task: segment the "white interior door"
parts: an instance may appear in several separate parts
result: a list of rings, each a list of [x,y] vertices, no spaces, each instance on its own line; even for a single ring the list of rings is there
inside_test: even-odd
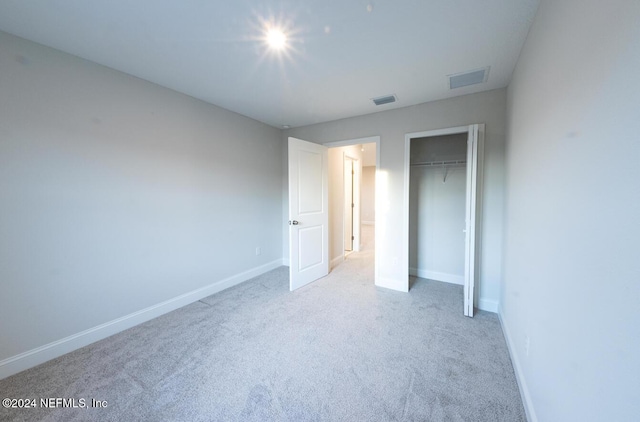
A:
[[[353,184],[354,168],[352,159],[345,157],[344,160],[344,246],[345,251],[352,251],[353,249],[354,232],[353,227],[353,213],[354,209]]]
[[[476,219],[477,197],[478,163],[478,145],[479,125],[471,125],[468,132],[467,159],[467,177],[465,223],[465,263],[464,286],[464,316],[473,317],[474,311],[474,293],[476,273]]]
[[[289,137],[288,142],[289,200],[289,237],[290,259],[290,290],[294,290],[328,274],[329,268],[328,219],[328,150],[325,146]]]

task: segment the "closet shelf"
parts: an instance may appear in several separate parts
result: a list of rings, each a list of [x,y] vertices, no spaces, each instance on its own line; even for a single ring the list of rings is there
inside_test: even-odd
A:
[[[462,165],[466,165],[466,160],[450,160],[448,161],[433,161],[425,162],[411,163],[410,165],[413,167],[418,167],[441,166]]]

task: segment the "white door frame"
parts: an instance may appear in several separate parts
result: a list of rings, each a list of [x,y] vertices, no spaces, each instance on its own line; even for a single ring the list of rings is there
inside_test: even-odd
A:
[[[478,265],[480,234],[480,220],[481,208],[484,137],[485,124],[473,124],[471,125],[410,133],[405,135],[404,184],[403,209],[403,259],[405,267],[409,268],[409,203],[410,181],[410,147],[411,139],[438,136],[467,133],[471,142],[468,146],[472,161],[467,163],[467,195],[465,215],[466,216],[465,255],[464,313],[465,316],[473,317],[475,297],[475,286],[478,279]],[[407,276],[407,292],[409,279]]]
[[[361,144],[374,143],[376,144],[376,162],[375,185],[375,206],[376,210],[374,220],[374,227],[379,227],[379,213],[376,211],[379,209],[378,202],[380,197],[379,190],[380,182],[379,184],[380,161],[380,144],[381,136],[371,136],[368,137],[331,142],[323,144],[325,147],[331,148],[349,146]],[[379,279],[380,257],[376,252],[374,260],[375,269],[374,272],[374,281],[375,285],[379,285]],[[375,249],[381,240],[379,237],[379,230],[375,229]],[[344,253],[342,255],[344,258]]]

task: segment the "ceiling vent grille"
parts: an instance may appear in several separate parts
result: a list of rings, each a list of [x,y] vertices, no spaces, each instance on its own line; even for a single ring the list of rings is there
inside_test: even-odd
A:
[[[394,95],[389,95],[387,96],[386,96],[374,98],[372,100],[376,106],[378,106],[395,102],[398,98]]]
[[[454,89],[477,84],[484,83],[487,81],[490,67],[486,67],[484,68],[456,74],[448,75],[449,79],[449,88]]]

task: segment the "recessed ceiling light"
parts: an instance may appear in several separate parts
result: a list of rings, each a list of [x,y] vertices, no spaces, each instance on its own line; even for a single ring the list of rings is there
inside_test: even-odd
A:
[[[281,50],[285,48],[287,41],[287,37],[285,33],[281,30],[277,28],[269,28],[266,36],[266,40],[269,46],[273,49],[277,50]]]
[[[291,127],[288,125],[283,125],[282,128],[284,129],[288,129]]]

